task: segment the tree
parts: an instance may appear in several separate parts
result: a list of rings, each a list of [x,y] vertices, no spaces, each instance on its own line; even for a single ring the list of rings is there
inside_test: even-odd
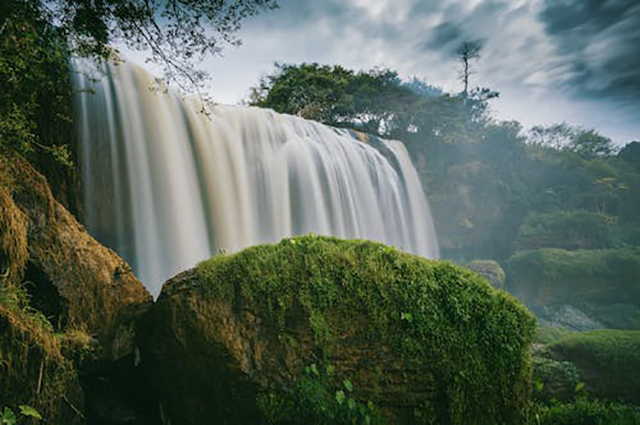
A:
[[[148,51],[150,60],[163,66],[165,79],[187,91],[200,93],[208,75],[196,66],[204,56],[218,54],[225,45],[235,45],[240,42],[235,35],[243,19],[276,6],[274,0],[13,0],[0,2],[0,149],[9,148],[26,155],[32,155],[35,150],[47,152],[63,162],[70,164],[71,154],[67,147],[70,138],[63,128],[70,125],[71,92],[69,65],[69,56],[78,55],[101,60],[113,57],[113,43],[121,43],[133,49]]]
[[[376,69],[364,72],[355,72],[339,66],[330,66],[313,63],[296,65],[288,64],[276,64],[276,71],[262,78],[258,85],[251,90],[249,103],[255,106],[271,108],[278,112],[301,116],[330,125],[354,128],[381,135],[389,135],[400,127],[407,129],[410,124],[406,119],[412,106],[421,95],[417,94],[409,87],[404,86],[396,72],[386,69]]]
[[[206,56],[219,54],[225,45],[237,45],[241,42],[235,35],[244,19],[264,10],[276,7],[276,0],[62,0],[40,1],[41,6],[51,22],[56,17],[56,25],[64,32],[76,54],[108,57],[112,51],[108,48],[115,43],[122,43],[133,49],[149,52],[149,61],[160,64],[163,68],[165,79],[188,91],[199,91],[208,76],[206,72],[195,65]]]
[[[463,82],[464,86],[463,93],[464,97],[467,97],[469,90],[469,82],[470,76],[474,73],[471,68],[471,61],[475,60],[477,61],[480,57],[480,52],[482,48],[482,43],[479,39],[474,41],[466,41],[461,44],[456,51],[459,60],[461,64],[460,78]]]
[[[615,150],[613,143],[611,139],[602,135],[594,129],[589,130],[581,130],[571,141],[569,145],[569,150],[573,151],[586,157],[605,156],[613,154]]]

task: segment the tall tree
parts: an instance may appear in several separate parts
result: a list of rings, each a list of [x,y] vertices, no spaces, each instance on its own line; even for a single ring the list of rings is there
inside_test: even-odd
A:
[[[460,61],[461,65],[460,78],[463,82],[464,86],[463,93],[466,98],[469,91],[469,84],[470,76],[474,73],[471,68],[471,62],[480,58],[480,54],[482,47],[482,43],[479,39],[474,41],[466,41],[460,44],[456,52]]]

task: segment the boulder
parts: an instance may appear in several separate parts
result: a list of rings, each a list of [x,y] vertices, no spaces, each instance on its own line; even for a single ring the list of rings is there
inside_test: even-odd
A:
[[[491,260],[472,260],[466,267],[479,274],[488,280],[495,289],[503,289],[505,281],[505,272],[498,262]]]
[[[94,423],[125,423],[95,420],[97,415],[88,414],[97,397],[98,390],[114,382],[113,377],[125,369],[130,380],[123,380],[117,391],[130,386],[137,375],[133,365],[136,327],[139,316],[151,306],[151,297],[123,260],[93,239],[69,212],[55,200],[45,179],[20,155],[2,154],[0,158],[0,408],[8,407],[17,413],[20,405],[36,407],[47,423],[57,424]]]
[[[147,308],[153,300],[142,284],[137,280],[128,264],[112,251],[99,244],[63,206],[55,200],[45,179],[28,162],[18,155],[0,157],[0,179],[3,183],[0,189],[0,261],[3,283],[17,284],[22,282],[30,294],[32,307],[41,311],[51,322],[55,329],[75,329],[83,331],[96,338],[100,344],[100,358],[114,360],[130,353],[133,349],[134,319],[140,310]]]
[[[527,403],[530,392],[529,348],[536,328],[532,315],[510,295],[496,290],[476,274],[446,262],[431,261],[372,242],[309,236],[284,239],[278,244],[252,247],[234,255],[219,255],[168,281],[147,319],[148,333],[141,360],[149,372],[166,420],[178,424],[305,423],[346,423],[361,413],[364,422],[372,420],[374,410],[391,423],[447,423],[458,424],[515,422]]]

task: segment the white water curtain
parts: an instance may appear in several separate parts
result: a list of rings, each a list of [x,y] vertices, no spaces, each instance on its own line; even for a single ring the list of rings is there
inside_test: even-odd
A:
[[[259,108],[217,105],[212,107],[209,116],[202,114],[196,101],[183,99],[173,93],[150,89],[154,79],[141,68],[126,63],[106,66],[97,79],[89,78],[82,72],[73,73],[78,90],[77,105],[83,179],[85,224],[93,235],[116,251],[132,264],[136,273],[153,295],[157,296],[165,280],[223,249],[232,252],[254,244],[277,241],[287,236],[309,233],[375,240],[430,258],[438,258],[438,246],[429,207],[416,172],[403,145],[399,142],[372,138],[369,143],[361,142],[352,132]]]

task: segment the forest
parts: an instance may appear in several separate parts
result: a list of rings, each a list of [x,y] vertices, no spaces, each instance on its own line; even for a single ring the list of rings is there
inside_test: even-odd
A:
[[[502,95],[497,88],[476,86],[474,76],[484,52],[484,44],[465,39],[455,51],[459,92],[383,66],[365,70],[337,64],[276,62],[256,81],[240,106],[219,106],[207,91],[208,72],[200,65],[203,58],[240,44],[239,31],[245,22],[279,8],[274,1],[18,0],[0,4],[0,424],[50,423],[55,424],[388,424],[640,424],[640,140],[620,144],[595,128],[563,122],[530,126],[501,117],[492,106]],[[143,51],[162,74],[158,79],[129,64],[117,47]]]

